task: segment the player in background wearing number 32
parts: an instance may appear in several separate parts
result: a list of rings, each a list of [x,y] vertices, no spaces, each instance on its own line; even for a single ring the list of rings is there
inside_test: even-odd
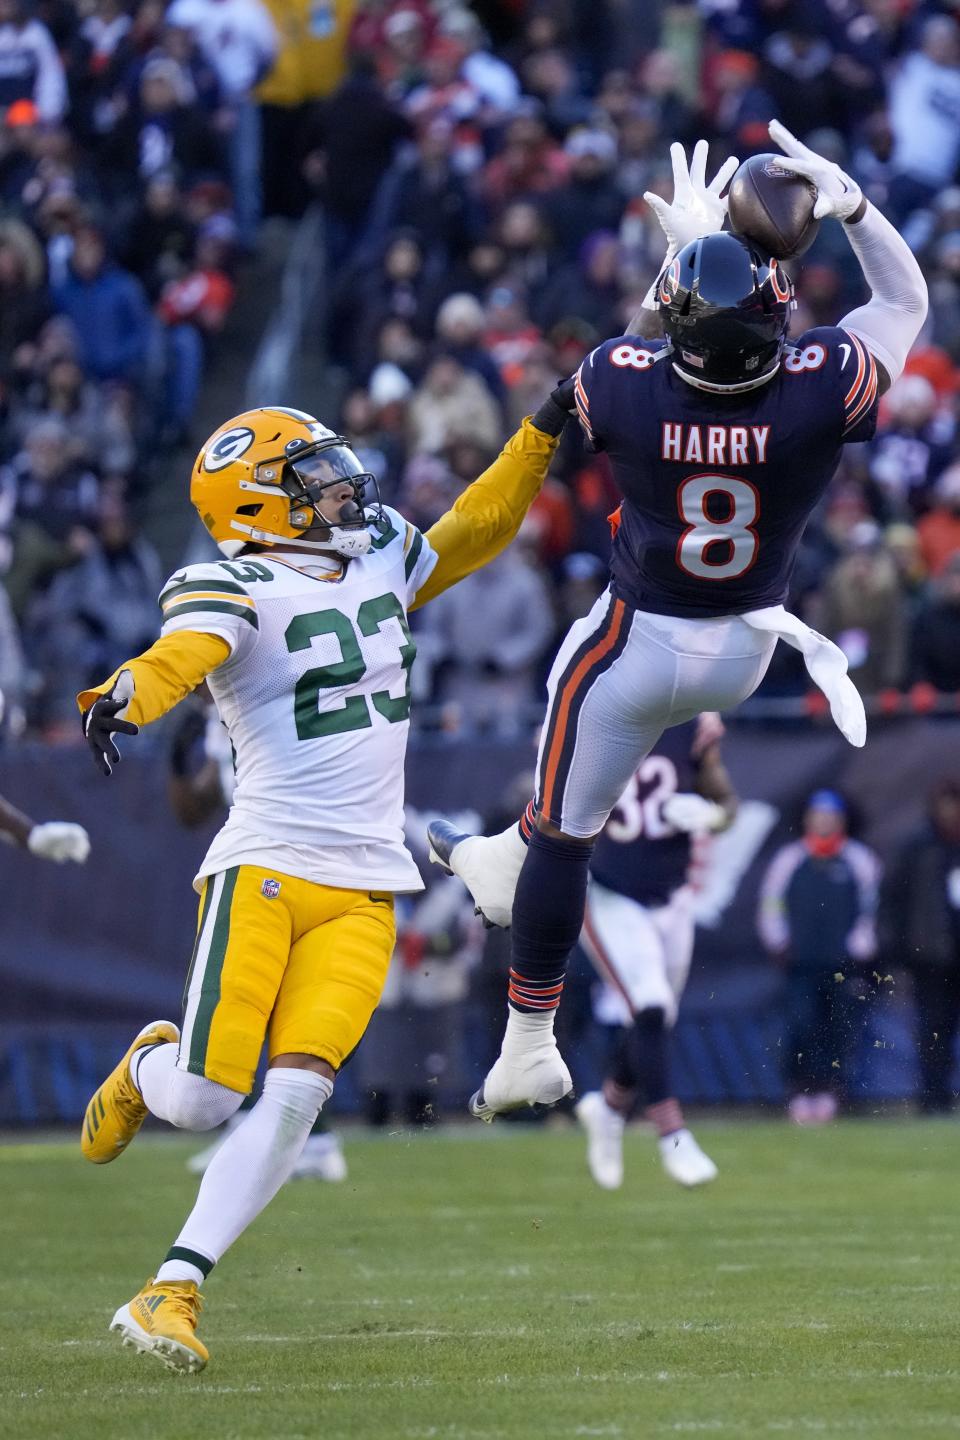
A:
[[[610,588],[562,644],[548,680],[548,705],[538,760],[534,822],[488,839],[431,832],[434,854],[465,881],[483,913],[512,914],[512,960],[506,1032],[500,1055],[470,1106],[483,1119],[524,1104],[554,1103],[570,1090],[570,1076],[554,1042],[553,1023],[571,950],[580,934],[592,846],[633,772],[664,731],[702,712],[733,708],[751,695],[763,678],[778,638],[799,647],[840,728],[853,744],[865,743],[866,716],[841,652],[782,608],[803,529],[835,472],[843,444],[873,435],[878,397],[901,372],[927,312],[927,291],[919,268],[904,241],[840,168],[811,151],[774,120],[769,134],[785,153],[780,165],[808,178],[817,190],[814,215],[840,220],[872,296],[837,326],[812,329],[791,344],[786,340],[793,286],[777,261],[721,229],[726,213],[721,193],[738,162],[730,159],[709,187],[705,181],[706,142],[697,145],[689,174],[681,146],[673,146],[675,189],[672,205],[648,194],[669,240],[664,266],[640,314],[641,336],[664,331],[666,340],[628,337],[605,341],[586,358],[575,381],[576,404],[583,430],[596,448],[605,450],[624,498],[613,547]]]
[[[205,1172],[194,1208],[156,1275],[111,1322],[124,1341],[180,1370],[202,1370],[209,1356],[196,1334],[200,1282],[290,1176],[342,1063],[358,1044],[378,1003],[394,946],[394,893],[422,890],[420,874],[403,845],[404,762],[409,723],[409,672],[415,653],[406,615],[500,553],[513,537],[542,483],[571,406],[569,381],[509,440],[501,456],[424,535],[378,501],[375,484],[344,440],[304,413],[277,407],[247,412],[216,431],[197,457],[190,497],[227,560],[190,567],[172,577],[161,594],[162,635],[152,648],[79,698],[87,739],[104,774],[119,757],[113,737],[156,719],[206,679],[233,746],[238,780],[230,813],[198,871],[201,913],[185,993],[183,1029],[159,1020],[144,1029],[86,1107],[82,1151],[94,1163],[113,1161],[133,1138],[148,1112],[174,1125],[201,1132],[224,1123],[250,1092],[265,1037],[270,1061],[261,1097],[221,1147]]]

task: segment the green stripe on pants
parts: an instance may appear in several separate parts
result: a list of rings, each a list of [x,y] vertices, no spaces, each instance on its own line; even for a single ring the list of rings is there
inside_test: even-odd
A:
[[[215,916],[208,957],[204,971],[200,996],[190,1039],[188,1072],[202,1076],[205,1072],[205,1059],[213,1015],[220,996],[222,970],[229,938],[230,914],[233,896],[240,868],[234,867],[224,872],[224,881]]]

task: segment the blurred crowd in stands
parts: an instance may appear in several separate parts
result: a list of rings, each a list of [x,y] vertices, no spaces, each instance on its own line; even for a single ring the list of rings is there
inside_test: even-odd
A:
[[[55,739],[74,725],[71,691],[153,637],[159,560],[132,520],[146,486],[186,483],[187,451],[165,472],[163,458],[188,439],[205,369],[235,297],[244,304],[244,256],[255,250],[263,213],[296,219],[315,203],[324,213],[324,303],[307,328],[330,381],[313,408],[342,430],[380,480],[384,498],[426,527],[495,456],[504,437],[599,339],[626,329],[663,257],[664,239],[642,191],[671,192],[668,144],[708,136],[712,163],[769,149],[766,124],[775,114],[813,146],[851,169],[914,246],[931,287],[930,319],[903,376],[884,400],[876,440],[851,448],[804,544],[791,605],[842,645],[863,691],[912,690],[923,701],[960,690],[960,7],[951,0],[488,0],[266,0],[86,0],[0,0],[0,568],[0,676],[30,728]],[[609,513],[617,502],[604,461],[568,432],[550,480],[512,550],[423,612],[418,631],[420,712],[443,726],[520,726],[536,715],[555,640],[605,586]],[[795,331],[836,321],[864,295],[857,264],[838,226],[828,222],[798,268]],[[805,684],[799,656],[778,656],[762,694],[798,696]]]

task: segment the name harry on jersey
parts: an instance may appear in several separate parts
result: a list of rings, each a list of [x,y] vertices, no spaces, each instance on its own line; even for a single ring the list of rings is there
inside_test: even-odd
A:
[[[720,424],[701,425],[682,422],[661,422],[661,460],[685,463],[704,463],[714,466],[729,466],[734,467],[765,463],[770,425],[744,426]]]

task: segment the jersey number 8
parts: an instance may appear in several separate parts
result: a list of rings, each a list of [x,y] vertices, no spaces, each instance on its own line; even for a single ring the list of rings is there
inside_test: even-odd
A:
[[[676,560],[682,570],[700,579],[723,581],[739,577],[748,571],[755,562],[759,548],[759,538],[754,527],[760,509],[758,492],[752,484],[740,478],[720,475],[700,474],[686,478],[678,489],[678,510],[687,527],[677,543]],[[723,519],[711,518],[707,511],[708,499],[715,494],[724,497],[728,508]],[[724,545],[725,555],[715,561],[708,558],[711,546]]]

